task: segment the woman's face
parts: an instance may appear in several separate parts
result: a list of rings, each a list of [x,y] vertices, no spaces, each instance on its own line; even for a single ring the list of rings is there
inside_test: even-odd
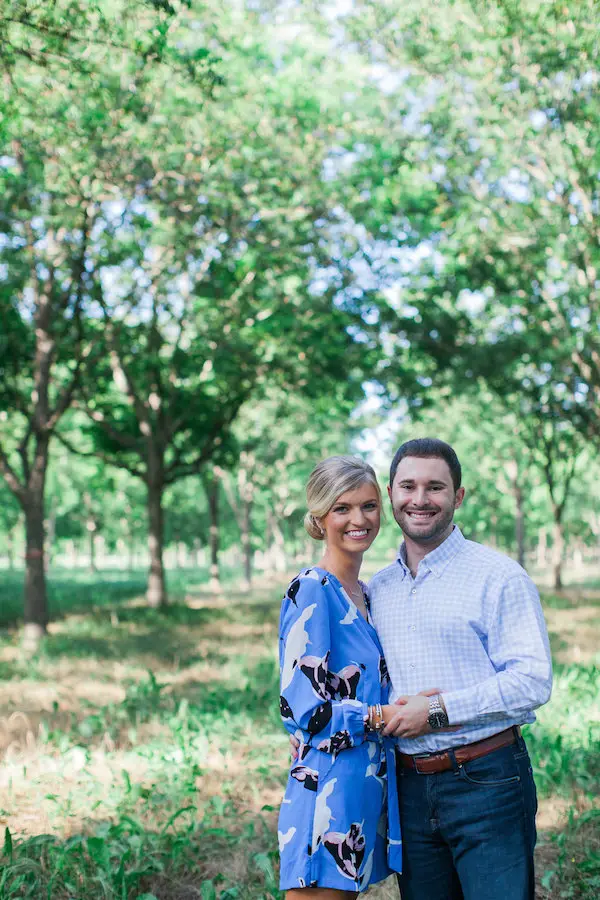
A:
[[[358,552],[362,553],[370,547],[380,529],[380,502],[377,490],[370,483],[366,482],[358,488],[340,495],[327,514],[320,520],[329,550],[338,549],[348,552]]]

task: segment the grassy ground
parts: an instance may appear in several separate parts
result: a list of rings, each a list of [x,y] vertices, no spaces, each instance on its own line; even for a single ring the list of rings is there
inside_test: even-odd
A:
[[[0,865],[0,897],[60,900],[193,900],[267,900],[280,897],[277,887],[276,809],[281,796],[287,759],[287,739],[279,724],[277,706],[276,630],[280,591],[270,579],[246,596],[227,586],[222,597],[212,595],[198,572],[174,582],[176,601],[163,615],[144,608],[138,579],[129,584],[121,572],[119,582],[63,580],[59,617],[34,660],[22,657],[16,636],[6,629],[0,643],[0,827],[5,835]],[[553,698],[528,734],[540,796],[538,866],[539,898],[590,900],[600,895],[600,812],[593,802],[600,785],[600,735],[598,629],[600,622],[600,591],[579,591],[545,598],[556,663],[556,683]],[[398,896],[394,884],[374,888],[371,900],[390,900]],[[15,586],[0,583],[1,619],[6,627],[10,619],[4,602]]]

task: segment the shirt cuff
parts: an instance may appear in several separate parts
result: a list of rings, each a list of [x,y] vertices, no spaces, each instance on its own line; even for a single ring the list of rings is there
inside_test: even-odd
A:
[[[449,725],[458,725],[465,724],[477,719],[479,714],[478,707],[477,692],[475,688],[468,688],[449,692],[442,692],[441,696],[445,706],[449,721]]]

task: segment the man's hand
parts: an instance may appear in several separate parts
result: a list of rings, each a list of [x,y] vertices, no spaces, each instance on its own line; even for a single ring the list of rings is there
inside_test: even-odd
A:
[[[294,736],[290,734],[290,752],[293,763],[294,762],[298,761],[300,743],[298,739]]]
[[[432,731],[428,723],[429,709],[428,695],[420,694],[413,696],[398,698],[394,705],[398,705],[399,709],[389,718],[383,731],[383,736],[388,736],[412,738],[421,736]]]
[[[397,698],[394,704],[406,708],[409,701],[416,700],[421,697],[426,698],[436,695],[442,694],[442,688],[431,688],[419,692],[416,696],[404,696]],[[417,733],[412,733],[396,730],[392,732],[386,727],[383,734],[392,734],[397,737],[417,737],[433,731],[427,723],[429,703],[427,698],[427,712],[425,716],[426,727]],[[460,729],[461,725],[451,725],[444,728],[435,729],[436,732],[453,732]],[[396,729],[401,728],[401,720],[394,716],[394,722],[396,722]],[[388,725],[392,726],[392,721],[389,719]],[[441,701],[443,703],[443,697]]]

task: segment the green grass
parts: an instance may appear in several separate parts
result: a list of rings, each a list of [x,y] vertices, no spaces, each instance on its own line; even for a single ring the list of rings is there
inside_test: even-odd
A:
[[[280,591],[272,586],[244,596],[230,582],[221,599],[211,598],[203,579],[191,573],[179,579],[179,600],[163,613],[144,608],[135,582],[112,603],[95,601],[105,594],[106,584],[87,583],[86,593],[91,607],[85,616],[78,583],[72,585],[70,613],[67,606],[33,659],[23,658],[16,633],[7,635],[0,647],[0,677],[12,681],[0,695],[0,736],[6,749],[0,773],[0,847],[4,828],[4,851],[0,859],[0,897],[58,900],[192,900],[278,900],[276,817],[289,750],[278,716],[277,623]],[[538,863],[541,898],[591,900],[599,895],[600,876],[599,817],[594,805],[600,784],[600,717],[597,713],[599,675],[596,658],[569,661],[567,645],[555,637],[557,660],[554,696],[527,734],[543,809],[564,810],[561,820],[543,832]],[[372,892],[373,900],[397,897],[390,885]],[[563,611],[562,605],[548,606],[550,625]]]

